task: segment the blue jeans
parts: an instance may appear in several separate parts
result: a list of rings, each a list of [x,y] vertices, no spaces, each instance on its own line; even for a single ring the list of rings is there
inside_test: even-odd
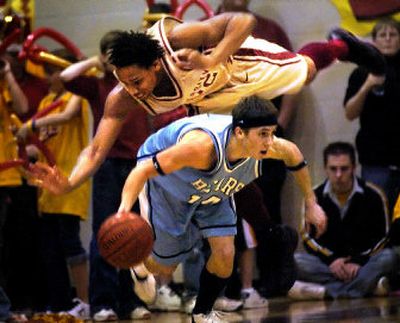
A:
[[[107,158],[96,173],[93,180],[93,207],[92,236],[90,244],[90,266],[89,289],[89,298],[92,315],[102,309],[113,309],[121,317],[125,316],[136,307],[139,301],[133,291],[133,284],[129,270],[118,270],[104,260],[99,253],[96,239],[100,226],[107,218],[118,210],[121,198],[122,189],[126,179],[132,169],[135,165],[135,161],[131,160],[112,158]],[[139,212],[139,207],[137,202],[134,207],[134,212]]]
[[[395,253],[392,249],[387,248],[370,257],[366,264],[361,267],[356,277],[350,282],[344,282],[339,280],[332,274],[328,265],[323,262],[316,256],[303,252],[295,254],[295,258],[298,269],[298,279],[302,281],[317,283],[325,286],[327,295],[333,298],[359,298],[372,295],[379,279],[383,276],[391,277],[395,272],[398,265],[398,259]]]
[[[363,179],[372,183],[382,188],[386,195],[388,199],[389,207],[390,212],[392,212],[394,206],[398,195],[400,192],[400,169],[392,169],[388,167],[375,166],[371,166],[363,165],[361,171],[361,175]]]

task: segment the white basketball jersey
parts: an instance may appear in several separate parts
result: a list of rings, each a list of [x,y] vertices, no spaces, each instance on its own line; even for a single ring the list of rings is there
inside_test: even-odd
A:
[[[161,60],[162,65],[176,92],[168,96],[158,97],[153,94],[145,100],[136,100],[153,115],[169,111],[181,105],[192,106],[200,113],[206,112],[223,113],[229,113],[241,98],[256,94],[266,99],[271,99],[280,95],[297,93],[303,85],[307,76],[307,64],[304,58],[277,45],[261,39],[257,39],[249,36],[236,53],[228,58],[226,62],[221,63],[210,69],[204,70],[183,70],[177,67],[172,58],[173,51],[167,38],[168,31],[182,22],[176,18],[166,17],[156,23],[147,32],[160,42],[166,53]],[[207,49],[204,54],[213,50]]]

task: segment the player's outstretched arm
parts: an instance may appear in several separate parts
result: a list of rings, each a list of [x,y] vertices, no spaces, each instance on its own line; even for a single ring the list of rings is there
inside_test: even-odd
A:
[[[297,184],[301,190],[305,201],[305,220],[307,225],[311,224],[315,226],[317,233],[317,237],[318,237],[325,232],[327,225],[327,218],[322,208],[318,205],[316,197],[312,187],[312,182],[308,167],[306,163],[303,155],[297,146],[293,143],[287,140],[280,138],[275,138],[270,157],[283,160],[288,168],[294,176]]]
[[[244,41],[251,33],[256,24],[256,20],[254,16],[248,13],[225,13],[203,21],[186,23],[177,26],[168,34],[168,38],[175,52],[176,56],[177,66],[183,69],[203,69],[212,67],[222,62],[226,61],[229,56],[236,52]],[[214,47],[210,55],[203,55],[196,50],[201,47],[205,48]]]
[[[215,158],[215,152],[213,143],[210,135],[200,130],[193,130],[186,134],[179,143],[157,154],[154,159],[148,159],[138,164],[130,173],[125,183],[122,193],[121,203],[118,212],[130,212],[145,184],[147,180],[159,175],[166,175],[187,167],[208,170],[213,163]]]
[[[80,155],[72,173],[68,178],[58,170],[56,166],[52,167],[44,164],[38,164],[33,166],[30,174],[32,178],[31,182],[40,187],[47,189],[55,194],[63,194],[71,191],[79,186],[94,174],[104,160],[115,141],[119,133],[128,112],[135,107],[133,99],[126,92],[121,86],[117,86],[109,95],[106,102],[104,114],[100,122],[95,136],[89,146],[84,149]]]

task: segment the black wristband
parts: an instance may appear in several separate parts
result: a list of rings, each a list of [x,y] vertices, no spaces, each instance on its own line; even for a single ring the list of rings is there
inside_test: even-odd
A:
[[[160,165],[156,157],[156,155],[152,156],[153,165],[155,169],[159,175],[164,176],[165,174]]]
[[[298,164],[294,166],[286,166],[286,168],[290,171],[297,171],[307,166],[307,164],[308,164],[306,160],[305,159]]]

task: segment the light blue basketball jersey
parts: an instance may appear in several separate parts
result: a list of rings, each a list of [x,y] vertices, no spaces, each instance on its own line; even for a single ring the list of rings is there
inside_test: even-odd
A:
[[[199,232],[203,237],[232,235],[236,234],[236,216],[233,206],[232,195],[259,176],[261,172],[261,163],[255,159],[247,158],[239,161],[232,165],[228,161],[226,155],[226,148],[231,132],[232,116],[204,114],[198,116],[181,119],[161,129],[147,139],[138,152],[138,162],[154,155],[178,143],[187,132],[196,129],[205,130],[213,140],[217,157],[216,165],[210,171],[203,171],[191,168],[185,168],[164,176],[157,176],[147,181],[146,186],[145,199],[147,206],[145,215],[152,224],[155,237],[155,244],[153,248],[153,256],[162,263],[167,264],[178,263],[191,249],[199,237]]]
[[[230,164],[226,158],[225,149],[231,133],[231,128],[232,116],[206,114],[190,117],[179,120],[160,130],[148,138],[138,152],[138,160],[152,156],[165,149],[178,143],[183,136],[188,132],[194,129],[200,129],[209,133],[213,140],[218,158],[218,160],[214,168],[209,171],[203,171],[190,168],[186,168],[170,174],[166,176],[157,176],[149,181],[152,185],[153,189],[160,190],[164,190],[176,207],[179,214],[186,215],[190,214],[189,210],[201,206],[218,204],[221,200],[229,198],[232,194],[237,192],[260,175],[260,162],[251,158],[247,158],[240,161],[233,165]]]

